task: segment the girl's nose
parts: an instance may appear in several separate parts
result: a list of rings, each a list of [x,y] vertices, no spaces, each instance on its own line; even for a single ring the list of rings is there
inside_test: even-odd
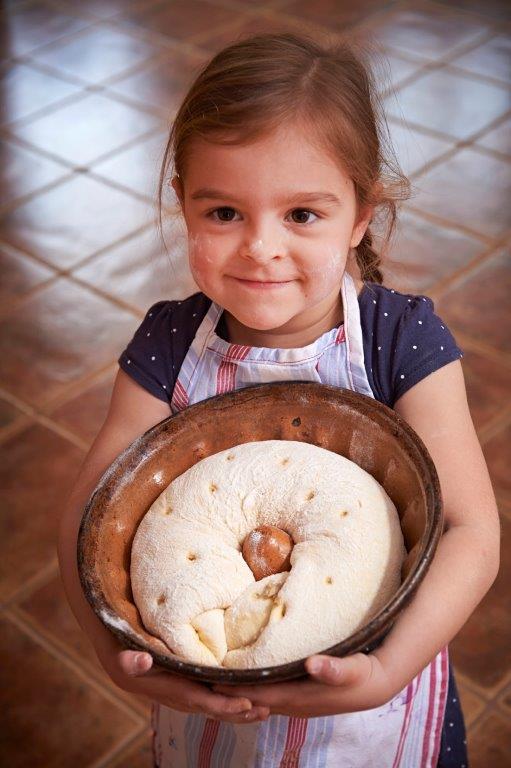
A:
[[[252,239],[244,244],[240,250],[240,253],[244,258],[249,259],[257,263],[265,263],[269,261],[283,256],[282,244],[276,240],[272,239],[262,238]]]

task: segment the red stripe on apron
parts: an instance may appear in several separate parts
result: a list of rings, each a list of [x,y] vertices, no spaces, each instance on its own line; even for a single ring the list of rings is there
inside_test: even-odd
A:
[[[421,768],[425,768],[427,765],[430,744],[430,740],[436,696],[436,685],[437,681],[436,668],[436,661],[430,665],[430,677],[429,696],[427,716],[424,732],[421,760],[420,764]]]
[[[441,672],[442,678],[439,696],[439,702],[437,715],[437,719],[435,727],[434,746],[431,763],[431,766],[436,766],[438,761],[438,757],[440,749],[441,737],[441,730],[445,714],[446,701],[448,690],[448,651],[445,647],[441,653]]]
[[[407,701],[406,702],[405,714],[401,731],[398,747],[392,768],[398,768],[399,766],[404,746],[408,730],[414,698],[414,684],[416,681],[416,686],[415,690],[417,690],[420,680],[421,674],[417,679],[412,681],[407,687],[406,692]]]
[[[201,742],[199,749],[198,762],[198,768],[210,768],[211,757],[218,732],[220,724],[220,722],[209,718],[207,718],[205,724]]]
[[[336,344],[341,344],[339,343],[345,342],[345,336],[344,323],[339,329],[335,341]]]
[[[175,385],[172,399],[177,408],[181,410],[189,406],[189,402],[188,395],[186,391],[183,387],[179,379],[177,379]]]
[[[283,755],[278,768],[298,768],[301,749],[305,741],[308,720],[306,718],[290,717],[289,720],[285,747]]]

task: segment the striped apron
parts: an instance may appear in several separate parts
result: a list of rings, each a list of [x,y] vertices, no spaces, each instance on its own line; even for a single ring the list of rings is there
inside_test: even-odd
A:
[[[153,746],[156,765],[161,768],[432,768],[437,764],[448,683],[448,659],[446,648],[393,699],[383,706],[360,712],[323,717],[305,718],[271,715],[266,722],[236,725],[211,719],[206,716],[179,712],[158,704],[153,705]],[[374,397],[368,381],[364,364],[362,331],[356,285],[346,272],[341,287],[344,321],[342,325],[327,332],[310,345],[297,349],[258,348],[228,343],[216,334],[215,329],[223,311],[222,307],[213,303],[200,326],[183,362],[174,389],[171,406],[174,413],[206,398],[255,384],[287,380],[315,381],[352,390]]]

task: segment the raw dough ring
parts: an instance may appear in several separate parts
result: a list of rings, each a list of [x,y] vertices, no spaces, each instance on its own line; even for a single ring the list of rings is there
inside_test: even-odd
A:
[[[304,442],[275,440],[245,443],[203,459],[169,484],[142,519],[132,545],[131,582],[134,599],[146,629],[164,641],[175,655],[197,664],[243,668],[253,668],[281,664],[318,652],[344,639],[365,623],[387,602],[400,585],[400,572],[405,550],[397,512],[390,498],[374,478],[351,461],[325,449]],[[277,574],[256,582],[240,550],[248,533],[265,524],[286,530],[294,540],[290,572]]]

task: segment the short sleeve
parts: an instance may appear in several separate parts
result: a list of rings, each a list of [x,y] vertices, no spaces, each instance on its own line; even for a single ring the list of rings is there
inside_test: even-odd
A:
[[[172,326],[172,318],[175,302],[169,301],[161,301],[150,307],[144,319],[118,360],[120,368],[144,388],[159,399],[168,402],[172,393],[172,387],[171,381],[173,368],[171,335],[173,331]]]
[[[391,377],[394,403],[409,389],[434,371],[453,361],[461,358],[463,354],[445,323],[435,314],[433,300],[424,296],[414,296],[407,299],[407,306],[401,316],[397,329],[394,352],[392,356]]]

